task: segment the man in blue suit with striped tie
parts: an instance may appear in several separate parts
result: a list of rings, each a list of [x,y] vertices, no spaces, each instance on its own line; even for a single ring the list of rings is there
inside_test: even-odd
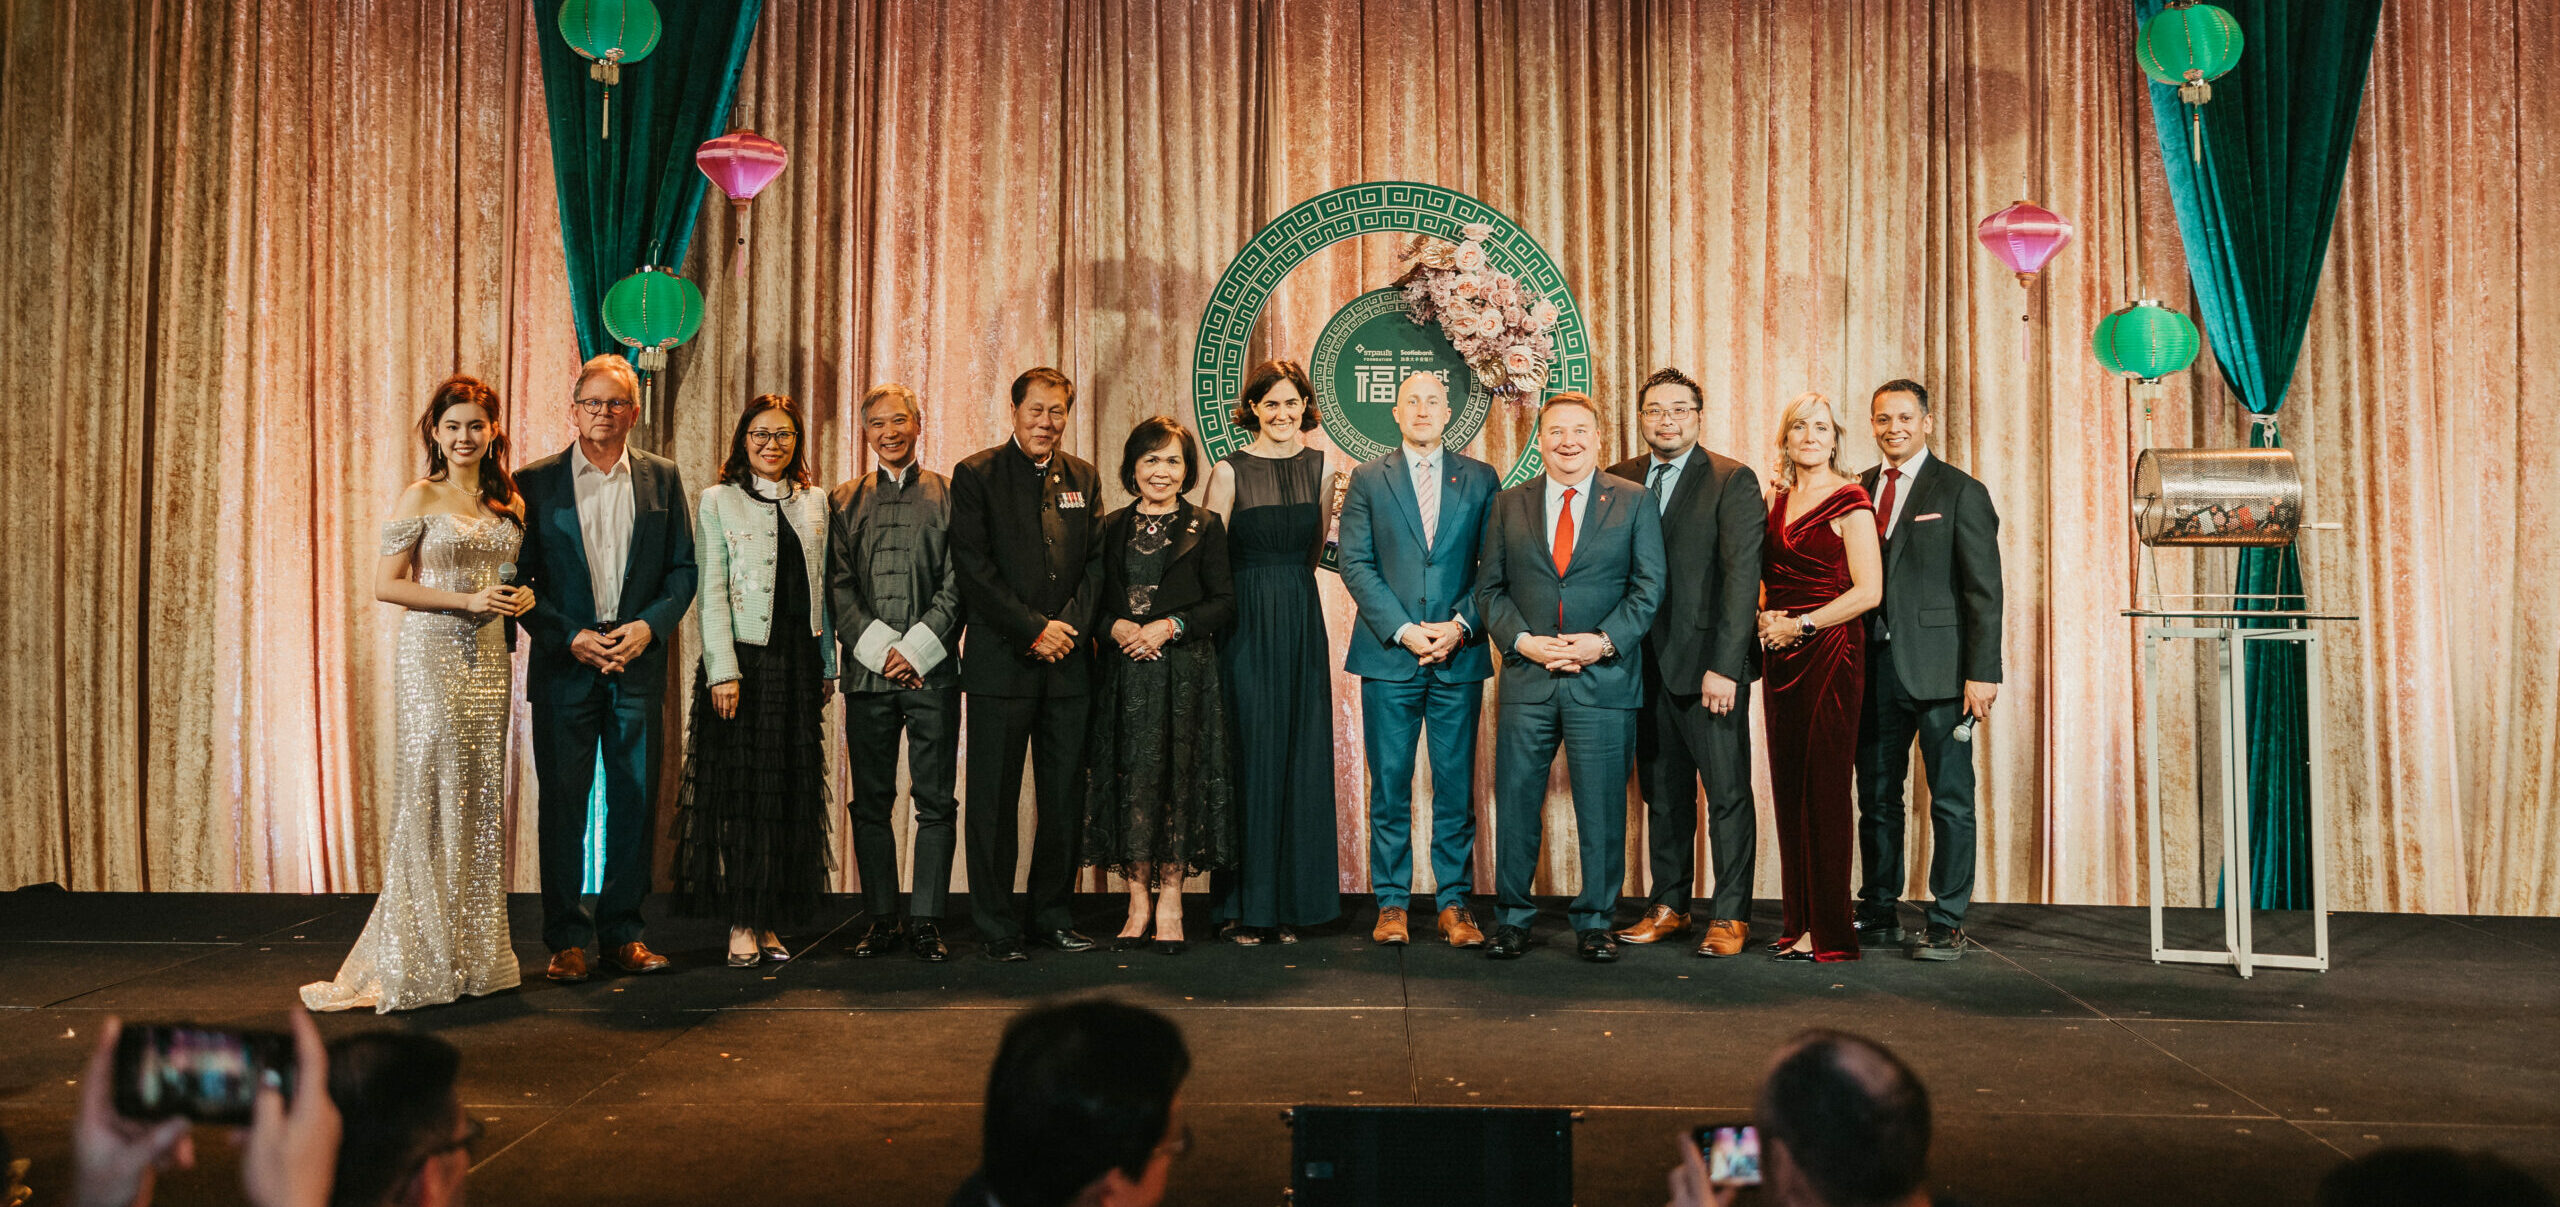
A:
[[[1539,415],[1538,438],[1546,473],[1497,496],[1485,525],[1479,573],[1479,608],[1503,662],[1495,765],[1497,926],[1485,952],[1494,959],[1525,955],[1535,909],[1530,895],[1540,851],[1548,774],[1560,745],[1565,751],[1578,834],[1581,888],[1569,907],[1579,955],[1597,963],[1617,959],[1617,943],[1609,928],[1624,876],[1629,779],[1643,689],[1643,644],[1665,592],[1665,557],[1658,509],[1642,486],[1597,470],[1601,424],[1596,404],[1585,394],[1565,391],[1546,400]]]
[[[1492,672],[1475,598],[1480,532],[1499,478],[1490,465],[1442,445],[1451,410],[1445,384],[1431,372],[1416,372],[1400,383],[1393,412],[1401,435],[1400,447],[1353,470],[1340,517],[1339,559],[1342,580],[1358,609],[1344,668],[1361,678],[1371,840],[1370,878],[1379,913],[1372,940],[1383,945],[1404,945],[1410,938],[1412,787],[1418,739],[1428,736],[1432,777],[1430,854],[1440,935],[1455,948],[1480,948],[1485,940],[1470,907],[1474,813],[1473,768],[1484,683]]]

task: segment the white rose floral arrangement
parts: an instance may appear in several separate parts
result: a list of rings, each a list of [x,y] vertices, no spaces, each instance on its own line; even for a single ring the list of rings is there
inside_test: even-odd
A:
[[[1556,305],[1512,276],[1493,267],[1483,245],[1495,232],[1485,223],[1463,225],[1458,244],[1429,235],[1417,235],[1401,256],[1407,268],[1396,284],[1403,290],[1409,317],[1418,324],[1437,323],[1452,345],[1497,399],[1523,405],[1536,404],[1547,382],[1555,356],[1552,335],[1560,314]]]

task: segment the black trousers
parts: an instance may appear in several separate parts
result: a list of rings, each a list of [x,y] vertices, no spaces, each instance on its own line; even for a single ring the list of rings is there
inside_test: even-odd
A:
[[[1974,891],[1976,864],[1975,772],[1970,743],[1955,741],[1950,733],[1964,715],[1962,697],[1923,701],[1906,693],[1895,669],[1889,642],[1870,642],[1857,758],[1861,876],[1859,916],[1888,916],[1896,907],[1905,878],[1906,782],[1915,735],[1929,791],[1932,846],[1928,884],[1934,900],[1924,910],[1930,926],[1960,927]]]
[[[657,767],[664,713],[663,684],[633,692],[621,678],[600,675],[577,700],[564,700],[556,689],[533,693],[531,733],[539,800],[537,829],[545,946],[552,951],[591,946],[608,949],[643,938],[642,904],[651,887]],[[602,879],[592,915],[582,899],[590,801],[600,763],[605,781]]]
[[[1757,848],[1756,807],[1750,758],[1749,684],[1740,685],[1733,708],[1721,717],[1704,708],[1701,695],[1674,696],[1658,690],[1649,696],[1637,728],[1637,772],[1640,790],[1647,807],[1649,867],[1653,892],[1649,902],[1687,915],[1694,886],[1698,791],[1703,778],[1713,882],[1708,919],[1742,921],[1749,918]]]
[[[1081,824],[1084,744],[1089,697],[1081,693],[1038,696],[1001,696],[973,693],[968,696],[968,788],[966,865],[970,882],[971,916],[982,941],[1021,938],[1029,925],[1043,931],[1072,928],[1069,894],[1078,862],[1077,837]],[[1011,891],[1020,854],[1019,797],[1027,748],[1031,758],[1035,809],[1028,874],[1028,909],[1017,912]]]
[[[900,877],[896,836],[891,825],[897,798],[897,770],[900,735],[905,734],[914,822],[913,885],[907,916],[936,921],[944,916],[958,838],[959,807],[955,794],[961,711],[960,689],[951,686],[845,694],[846,744],[851,765],[852,797],[850,808],[853,850],[866,908],[873,920],[897,920]]]

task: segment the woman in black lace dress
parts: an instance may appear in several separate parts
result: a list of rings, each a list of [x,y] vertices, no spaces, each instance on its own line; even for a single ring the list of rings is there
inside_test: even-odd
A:
[[[1199,449],[1189,430],[1160,415],[1139,422],[1125,445],[1119,480],[1138,501],[1106,517],[1088,577],[1101,584],[1097,669],[1087,749],[1089,772],[1081,838],[1085,864],[1115,870],[1128,881],[1129,913],[1112,949],[1132,950],[1152,940],[1164,955],[1183,952],[1182,889],[1186,876],[1233,864],[1238,824],[1233,797],[1233,754],[1215,637],[1234,617],[1234,597],[1223,525],[1217,516],[1182,499],[1199,474]]]

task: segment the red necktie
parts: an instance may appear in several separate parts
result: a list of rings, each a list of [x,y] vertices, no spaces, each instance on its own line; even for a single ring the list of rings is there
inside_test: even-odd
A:
[[[1576,488],[1567,488],[1563,493],[1552,549],[1554,565],[1560,581],[1568,569],[1572,557],[1575,529],[1571,505],[1577,492]],[[1558,625],[1560,634],[1564,623],[1564,607],[1560,591],[1558,607]]]
[[[1886,479],[1879,503],[1880,511],[1884,520],[1885,530],[1888,536],[1892,527],[1894,502],[1899,480],[1903,472],[1897,467],[1887,467],[1882,471]]]

